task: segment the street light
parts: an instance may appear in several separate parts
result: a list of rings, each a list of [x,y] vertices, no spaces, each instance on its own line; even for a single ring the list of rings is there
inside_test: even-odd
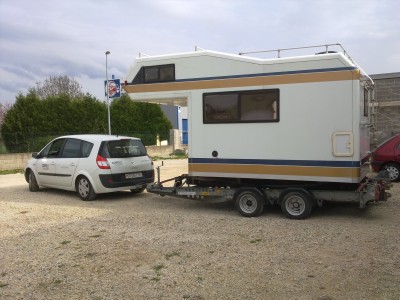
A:
[[[110,51],[106,51],[105,53],[106,57],[106,89],[107,103],[107,107],[108,123],[108,127],[109,135],[111,135],[110,115],[110,111],[109,96],[109,90],[108,73],[107,57],[110,53]]]

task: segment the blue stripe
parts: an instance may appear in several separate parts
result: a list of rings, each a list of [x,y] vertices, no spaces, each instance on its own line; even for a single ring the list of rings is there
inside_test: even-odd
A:
[[[340,67],[336,68],[313,69],[306,70],[286,71],[279,72],[259,73],[252,74],[234,75],[225,76],[205,77],[198,78],[182,79],[176,79],[175,82],[199,81],[206,80],[230,79],[239,78],[257,77],[264,76],[290,75],[295,74],[316,73],[320,73],[340,71],[349,71],[359,69],[356,67]]]
[[[275,160],[253,159],[225,159],[213,158],[189,158],[189,164],[231,164],[254,165],[263,165],[286,166],[300,166],[323,167],[339,167],[360,168],[360,161],[327,161],[305,160]]]

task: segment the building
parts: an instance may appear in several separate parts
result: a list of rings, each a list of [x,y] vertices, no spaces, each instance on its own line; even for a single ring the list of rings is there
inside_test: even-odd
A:
[[[172,125],[172,128],[175,129],[179,130],[181,144],[183,145],[187,145],[188,143],[188,126],[187,107],[176,106],[172,105],[160,105],[160,107],[166,117],[168,118]]]
[[[380,142],[393,135],[400,132],[400,72],[394,72],[396,73],[375,74],[369,76],[375,81],[375,100],[372,104],[372,115],[374,127],[372,142],[374,146],[380,143]]]

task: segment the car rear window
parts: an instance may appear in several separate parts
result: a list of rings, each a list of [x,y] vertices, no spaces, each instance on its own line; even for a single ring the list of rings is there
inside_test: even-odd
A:
[[[108,158],[113,158],[134,157],[145,156],[147,153],[145,148],[141,140],[129,139],[121,139],[123,140],[108,141],[103,143],[101,152],[101,156]]]

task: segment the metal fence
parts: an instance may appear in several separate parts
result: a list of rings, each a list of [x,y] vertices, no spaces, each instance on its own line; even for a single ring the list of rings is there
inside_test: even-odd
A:
[[[18,132],[8,136],[8,142],[0,137],[0,154],[16,153],[39,152],[45,145],[55,138],[61,136],[73,134],[85,134],[83,133],[57,133],[35,134],[31,134]],[[140,138],[146,146],[155,145],[157,141],[157,133],[143,132],[125,132],[123,133],[113,133],[113,135],[121,135],[135,137]]]

